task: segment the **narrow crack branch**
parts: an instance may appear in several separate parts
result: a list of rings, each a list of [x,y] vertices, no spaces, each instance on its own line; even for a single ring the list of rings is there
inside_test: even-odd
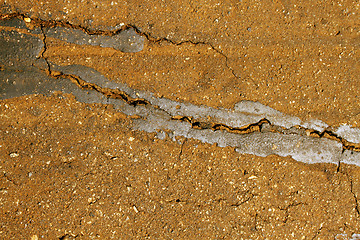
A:
[[[254,217],[254,229],[253,227],[254,231],[258,231],[259,230],[257,226],[258,224],[258,213],[256,213]]]
[[[315,234],[311,239],[314,240],[312,239],[317,239],[315,238],[319,235],[323,228],[322,223],[319,228]]]
[[[248,190],[243,194],[244,196],[248,194],[250,195],[241,201],[231,204],[230,206],[234,207],[238,207],[244,204],[245,203],[246,203],[253,199],[256,195],[250,192],[250,190]]]
[[[350,182],[350,190],[353,196],[355,203],[355,209],[358,217],[360,217],[359,202],[356,195],[353,190],[353,182],[351,178],[349,178]]]
[[[3,171],[3,175],[6,180],[17,186],[20,185],[18,183],[11,178],[4,172]]]
[[[79,76],[71,74],[65,74],[61,72],[52,70],[51,69],[50,76],[57,78],[66,78],[68,79],[82,89],[87,90],[93,90],[102,94],[108,98],[117,99],[119,99],[124,101],[128,104],[133,106],[142,105],[146,105],[150,104],[151,106],[150,102],[145,99],[141,98],[133,98],[123,91],[122,91],[118,89],[107,88],[99,86],[93,83],[89,83],[81,79]]]
[[[195,45],[205,45],[210,47],[211,49],[225,58],[225,64],[226,66],[231,72],[234,77],[240,79],[240,78],[235,72],[229,65],[228,61],[228,57],[220,50],[214,47],[211,43],[207,42],[201,41],[196,42],[191,40],[187,40],[179,42],[174,41],[170,39],[164,37],[160,38],[156,38],[152,37],[149,33],[145,33],[139,30],[136,26],[132,25],[127,25],[129,26],[135,30],[135,32],[142,36],[144,36],[148,41],[156,43],[162,42],[164,41],[178,46],[183,44],[188,43]]]
[[[47,37],[46,35],[43,27],[40,27],[43,37],[42,39],[43,43],[43,45],[44,45],[42,50],[39,55],[39,59],[40,58],[44,59],[47,65],[46,73],[49,75],[51,74],[51,70],[50,65],[46,57],[45,58],[45,53],[47,49],[47,40],[46,42]]]
[[[301,205],[308,205],[305,203],[301,203],[302,202],[298,203],[292,203],[288,205],[284,208],[278,207],[280,210],[285,211],[285,220],[284,218],[283,223],[287,223],[287,222],[289,219],[289,210],[291,207],[295,207]]]
[[[353,181],[351,176],[349,176],[348,172],[344,171],[340,171],[344,174],[345,174],[350,184],[350,191],[353,197],[355,205],[355,210],[357,214],[357,217],[360,218],[360,212],[359,201],[355,192],[354,193],[353,185]],[[340,168],[339,170],[341,170]]]
[[[183,153],[183,148],[185,143],[187,139],[185,138],[182,143],[180,149],[178,160],[180,161],[181,159],[181,157]]]

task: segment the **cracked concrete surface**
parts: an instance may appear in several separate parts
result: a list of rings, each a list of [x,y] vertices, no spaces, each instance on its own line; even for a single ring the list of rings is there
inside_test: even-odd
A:
[[[237,103],[234,110],[226,109],[220,110],[187,104],[156,98],[147,93],[135,93],[139,98],[129,96],[136,90],[113,83],[94,70],[71,65],[67,67],[54,66],[46,57],[48,47],[47,40],[50,36],[80,45],[87,44],[109,47],[110,38],[115,37],[113,48],[119,50],[130,49],[131,41],[129,46],[118,38],[119,35],[126,38],[128,33],[126,26],[121,32],[108,32],[90,33],[88,29],[82,33],[70,31],[74,26],[67,26],[70,30],[63,28],[59,30],[58,25],[67,25],[55,22],[34,20],[21,15],[15,16],[8,21],[4,21],[3,39],[11,50],[18,45],[33,45],[32,58],[20,51],[13,56],[13,58],[27,58],[29,62],[25,62],[26,67],[31,67],[30,63],[38,61],[39,56],[46,61],[47,68],[40,69],[52,77],[68,79],[81,89],[95,91],[105,96],[91,98],[91,102],[103,102],[103,97],[122,100],[131,106],[148,105],[146,109],[135,109],[127,107],[120,103],[119,110],[131,115],[138,114],[141,118],[136,129],[154,132],[161,130],[170,131],[173,137],[180,136],[195,138],[208,143],[216,143],[222,147],[227,146],[236,147],[238,152],[254,154],[260,156],[267,156],[273,154],[281,156],[291,156],[296,160],[310,163],[323,162],[360,164],[358,135],[359,129],[352,128],[353,131],[335,130],[357,141],[351,143],[345,138],[338,136],[323,122],[316,120],[304,122],[297,118],[285,115],[268,107],[249,101]],[[16,17],[33,22],[37,22],[43,34],[43,44],[35,37],[28,38],[21,35],[15,38],[17,43],[13,46],[7,43],[8,34],[5,28],[10,26],[10,34],[15,30],[22,30],[26,29],[23,22],[14,21]],[[82,100],[84,95],[88,103],[90,97],[83,92],[64,89],[69,85],[62,86],[63,80],[58,82],[53,80],[55,86],[47,86],[43,82],[41,90],[35,89],[33,93],[41,93],[52,92],[61,88],[64,93],[68,91],[76,96],[78,100]],[[10,93],[9,97],[18,96],[11,93],[18,90],[18,84],[12,84],[3,87],[3,92],[5,96]],[[182,124],[168,123],[172,120],[178,120],[187,122],[191,124],[191,130]],[[8,62],[17,61],[11,59],[12,51],[4,51],[3,59],[9,58]],[[213,122],[197,120],[193,117],[203,119],[210,118]],[[100,37],[92,38],[84,37],[84,34],[90,37],[98,33]],[[116,101],[108,102],[118,107],[119,105]],[[28,32],[39,32],[39,29],[34,28]],[[13,78],[7,78],[7,82],[12,82]],[[249,134],[249,136],[240,136],[236,134]],[[27,86],[25,94],[30,90]],[[261,132],[261,134],[251,134],[255,132]],[[53,27],[51,32],[47,27]],[[128,37],[133,38],[133,32]],[[100,38],[102,33],[106,38]],[[43,50],[38,50],[41,46]],[[24,89],[22,85],[20,91]],[[314,137],[322,139],[312,139]],[[331,139],[330,141],[323,138]]]
[[[244,1],[237,3],[229,1],[201,3],[151,2],[151,8],[146,4],[89,1],[81,6],[90,10],[84,12],[70,3],[38,2],[34,4],[5,1],[1,6],[1,85],[0,120],[1,184],[2,225],[0,231],[3,238],[53,238],[57,239],[94,238],[147,238],[334,239],[357,239],[359,231],[359,190],[358,168],[359,158],[358,43],[357,2],[341,4],[274,2],[268,4]],[[327,9],[319,15],[314,9]]]
[[[120,78],[128,83],[130,87],[158,93],[170,98],[188,101],[200,105],[231,108],[237,102],[244,99],[251,99],[286,113],[304,118],[314,118],[326,121],[331,125],[343,123],[358,126],[359,90],[358,86],[359,64],[356,59],[358,55],[357,2],[349,2],[349,7],[345,7],[341,4],[327,4],[320,1],[310,5],[306,2],[298,4],[287,1],[267,3],[254,3],[247,1],[240,3],[211,1],[207,3],[185,3],[180,7],[174,2],[163,2],[153,7],[148,6],[148,1],[141,4],[119,3],[113,0],[113,4],[92,2],[83,3],[88,12],[83,13],[71,3],[67,3],[63,6],[64,10],[52,10],[59,7],[58,3],[48,2],[34,4],[6,1],[3,11],[27,13],[29,17],[66,22],[93,30],[110,29],[121,24],[134,26],[156,39],[168,39],[174,42],[205,42],[222,52],[228,59],[228,64],[239,78],[235,78],[225,65],[223,56],[215,56],[213,51],[206,53],[206,46],[185,44],[182,48],[169,46],[167,42],[146,45],[143,54],[123,56],[112,51],[103,51],[98,55],[93,49],[91,54],[85,54],[93,60],[71,58],[71,51],[81,53],[81,48],[71,45],[62,46],[55,54],[58,60],[82,62],[104,74],[112,75],[111,79]],[[165,51],[173,67],[151,69],[151,65],[160,66],[163,61]],[[190,91],[198,93],[184,96],[179,91]],[[146,72],[147,76],[138,81],[132,75],[143,76]],[[327,10],[317,14],[313,10],[317,8]],[[177,81],[182,81],[184,86],[175,87]],[[153,85],[163,85],[154,92]],[[190,56],[188,65],[181,63]],[[126,69],[136,70],[132,74],[127,73]],[[173,80],[173,84],[163,84]],[[184,73],[191,75],[188,79]],[[207,64],[210,60],[214,64]]]

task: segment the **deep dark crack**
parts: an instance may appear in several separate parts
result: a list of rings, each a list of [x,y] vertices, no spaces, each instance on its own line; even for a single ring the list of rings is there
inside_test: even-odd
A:
[[[182,121],[190,123],[192,128],[197,129],[210,129],[214,131],[222,130],[233,133],[240,134],[248,134],[254,132],[261,132],[264,125],[270,126],[270,131],[279,133],[283,134],[287,134],[287,130],[290,130],[279,126],[273,125],[268,119],[264,118],[257,122],[241,127],[232,127],[221,123],[205,122],[197,120],[190,116],[173,116],[171,119],[173,120]],[[321,132],[316,130],[302,127],[296,127],[299,129],[304,130],[307,136],[318,138],[325,138],[338,141],[338,142],[342,143],[343,150],[348,150],[360,152],[360,144],[352,143],[343,138],[338,136],[334,133],[328,130],[325,130]]]

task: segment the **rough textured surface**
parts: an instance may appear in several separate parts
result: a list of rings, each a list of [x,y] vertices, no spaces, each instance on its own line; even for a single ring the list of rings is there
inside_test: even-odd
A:
[[[359,168],[342,164],[338,170],[336,165],[308,165],[285,158],[273,157],[263,158],[247,155],[240,155],[230,148],[222,148],[192,140],[180,138],[178,143],[170,139],[160,140],[155,135],[130,130],[132,119],[107,106],[78,103],[70,96],[59,95],[50,97],[35,96],[6,100],[1,103],[0,147],[1,163],[1,234],[3,238],[28,239],[34,235],[46,239],[59,239],[67,235],[85,239],[132,238],[175,238],[179,239],[200,238],[245,238],[262,239],[266,238],[291,239],[332,239],[337,234],[344,233],[350,236],[360,228],[358,207],[359,181]]]
[[[13,50],[18,59],[12,62],[5,58],[0,59],[1,85],[0,94],[14,94],[2,91],[8,75],[15,76],[32,93],[43,87],[46,95],[30,95],[0,101],[0,237],[6,239],[127,239],[133,238],[214,239],[356,239],[360,226],[359,198],[360,190],[359,167],[345,164],[305,164],[286,157],[273,156],[263,157],[238,153],[235,148],[212,145],[195,139],[172,136],[170,132],[149,133],[133,129],[140,119],[138,115],[128,116],[121,112],[121,106],[114,109],[111,105],[90,103],[94,93],[80,103],[73,96],[57,92],[52,95],[47,92],[54,80],[63,82],[62,92],[80,91],[76,85],[63,78],[54,70],[56,65],[63,70],[78,65],[96,70],[110,80],[119,84],[126,84],[133,89],[153,93],[155,97],[163,97],[185,104],[193,104],[219,108],[236,108],[235,104],[242,100],[256,101],[302,120],[318,119],[335,128],[345,123],[353,127],[360,127],[359,102],[360,93],[359,38],[359,3],[355,1],[219,1],[190,1],[181,3],[174,1],[87,1],[72,3],[68,1],[0,1],[2,19],[8,19],[13,12],[24,20],[21,31],[13,29],[15,22],[3,26],[1,34],[11,41],[19,41],[19,48]],[[55,34],[46,36],[46,29],[67,27],[92,35],[108,36],[121,29],[132,29],[144,39],[143,51],[127,53],[99,44],[81,44],[81,38],[71,42]],[[343,126],[337,132],[346,136],[349,126]],[[3,56],[8,41],[2,41],[0,52]],[[96,81],[96,72],[82,72]],[[347,150],[343,153],[352,160],[352,153]],[[103,96],[101,103],[113,103]],[[23,39],[31,41],[29,45],[20,43]],[[49,73],[49,63],[55,64]]]
[[[132,89],[123,83],[117,83],[108,79],[94,69],[81,65],[73,65],[61,66],[54,64],[45,57],[48,49],[47,39],[51,37],[82,45],[86,44],[103,46],[111,41],[114,49],[124,51],[117,46],[130,47],[122,41],[118,42],[114,41],[114,37],[125,36],[135,28],[123,29],[119,32],[114,32],[112,36],[92,34],[69,26],[65,27],[52,26],[43,27],[50,22],[41,22],[38,27],[31,30],[23,26],[25,22],[37,21],[18,16],[18,23],[13,19],[7,19],[0,22],[1,31],[0,40],[5,47],[0,54],[4,68],[0,75],[3,79],[0,99],[8,98],[31,94],[50,94],[56,91],[60,91],[73,94],[78,101],[89,103],[104,103],[111,104],[127,115],[137,115],[139,118],[134,128],[151,132],[165,131],[174,138],[180,136],[200,140],[205,143],[217,144],[221,147],[235,147],[239,153],[248,153],[264,157],[274,154],[285,157],[290,156],[295,160],[307,163],[336,163],[343,162],[360,165],[360,151],[359,136],[360,128],[351,128],[347,125],[339,128],[331,128],[325,123],[319,120],[303,121],[297,117],[289,116],[260,103],[251,101],[242,101],[236,104],[234,109],[217,109],[207,106],[199,106],[188,103],[182,103],[164,98],[157,98],[151,93]],[[33,34],[34,30],[38,33],[40,27],[42,34]],[[39,62],[44,63],[42,67],[37,66]]]
[[[139,2],[131,1],[85,1],[80,5],[65,1],[21,2],[9,0],[3,6],[3,12],[19,12],[46,20],[63,21],[93,29],[111,29],[122,24],[131,24],[160,42],[148,41],[143,51],[139,54],[123,54],[109,49],[105,51],[93,47],[79,46],[53,41],[49,42],[48,57],[60,64],[79,63],[95,68],[112,79],[120,78],[119,81],[128,83],[131,87],[151,91],[170,98],[218,107],[230,107],[240,100],[247,99],[260,102],[281,111],[305,118],[312,117],[326,121],[330,125],[344,123],[359,126],[360,69],[359,62],[359,5],[357,1],[334,2],[312,1],[293,1],[285,0],[273,2],[267,1],[193,1],[179,3],[175,1],[143,1]]]

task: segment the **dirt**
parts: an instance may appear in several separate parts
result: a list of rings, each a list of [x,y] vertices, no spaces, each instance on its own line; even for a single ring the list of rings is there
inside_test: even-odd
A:
[[[297,162],[289,157],[270,156],[264,157],[237,153],[234,148],[223,148],[187,138],[160,139],[157,134],[132,130],[134,116],[128,116],[106,104],[80,103],[71,95],[58,92],[50,96],[36,95],[0,100],[0,223],[0,236],[4,239],[128,239],[136,238],[171,239],[347,239],[360,233],[360,212],[358,198],[360,192],[359,167],[345,164],[308,164]],[[87,1],[81,4],[55,1],[10,1],[0,2],[2,18],[14,12],[31,19],[29,26],[53,21],[83,29],[111,31],[116,26],[133,26],[146,38],[143,51],[135,53],[124,53],[111,48],[75,44],[49,37],[44,40],[45,48],[42,58],[57,65],[77,64],[93,68],[114,82],[125,83],[131,88],[153,93],[157,97],[219,108],[231,108],[240,100],[253,100],[304,120],[313,118],[322,120],[331,126],[345,124],[360,127],[359,4],[355,1],[338,2],[308,1],[191,1],[185,2],[147,1],[143,2]]]

